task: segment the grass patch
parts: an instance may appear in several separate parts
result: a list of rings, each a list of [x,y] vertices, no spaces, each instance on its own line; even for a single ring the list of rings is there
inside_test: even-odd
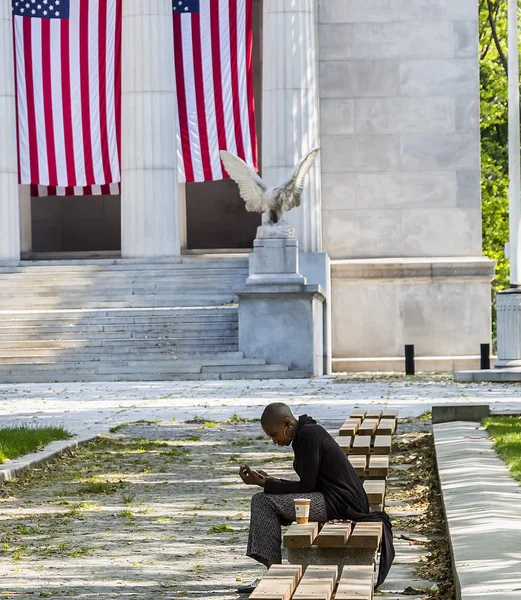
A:
[[[13,459],[39,450],[51,442],[58,440],[65,440],[71,437],[70,433],[62,427],[58,426],[24,425],[19,425],[10,427],[0,428],[0,464]]]
[[[507,464],[510,471],[515,479],[521,482],[521,417],[491,417],[484,420],[484,426],[495,442],[494,446],[499,455]]]
[[[432,420],[432,410],[429,409],[429,410],[424,411],[418,418],[421,420],[430,421]]]
[[[224,525],[217,525],[210,528],[208,532],[209,534],[222,533],[233,532],[234,530],[230,526],[226,525],[222,524]]]
[[[260,422],[260,418],[256,418],[250,419],[251,418],[239,417],[235,412],[230,418],[229,420],[224,423],[229,424],[238,424],[251,423]]]
[[[125,483],[121,481],[117,482],[113,482],[100,480],[96,478],[92,478],[92,479],[81,484],[78,490],[79,494],[90,494],[109,495],[114,494],[125,486]]]

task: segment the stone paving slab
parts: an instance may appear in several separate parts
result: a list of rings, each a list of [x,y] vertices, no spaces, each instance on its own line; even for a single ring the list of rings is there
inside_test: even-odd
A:
[[[355,376],[343,378],[325,377],[307,380],[172,382],[61,383],[49,384],[0,384],[0,418],[2,423],[32,421],[60,423],[75,434],[100,433],[123,422],[134,422],[140,420],[183,420],[196,416],[226,421],[233,413],[252,418],[260,416],[263,407],[271,401],[285,401],[298,413],[306,412],[321,420],[345,420],[347,413],[354,408],[369,409],[379,404],[398,409],[401,418],[414,417],[436,405],[451,404],[467,405],[489,403],[493,410],[521,411],[521,385],[477,384],[457,384],[446,376],[402,378],[390,376],[368,377]]]
[[[521,599],[521,487],[512,479],[504,462],[499,459],[485,430],[477,423],[456,422],[433,426],[439,474],[453,557],[456,587],[462,600],[486,599],[492,600]]]

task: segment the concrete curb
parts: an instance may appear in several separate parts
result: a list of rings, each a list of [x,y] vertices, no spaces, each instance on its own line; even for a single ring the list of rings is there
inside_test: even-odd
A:
[[[511,476],[505,464],[494,451],[492,441],[478,422],[457,422],[438,424],[433,426],[437,465],[451,551],[457,600],[479,600],[485,597],[489,600],[521,599],[521,518],[518,511],[521,501],[521,488]]]
[[[70,452],[87,443],[97,438],[99,433],[88,433],[80,435],[68,440],[56,441],[49,444],[41,451],[29,454],[4,464],[0,466],[0,482],[12,480],[24,472],[31,469],[44,464],[61,455]]]

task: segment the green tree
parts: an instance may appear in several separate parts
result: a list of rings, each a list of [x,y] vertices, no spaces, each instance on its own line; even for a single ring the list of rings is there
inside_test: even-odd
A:
[[[509,286],[509,261],[505,258],[504,247],[509,237],[508,202],[508,92],[507,35],[508,31],[507,8],[507,0],[480,0],[479,10],[480,24],[481,117],[482,159],[482,203],[483,225],[483,250],[486,255],[497,262],[496,277],[493,285],[494,334],[495,332],[495,297],[497,292]]]

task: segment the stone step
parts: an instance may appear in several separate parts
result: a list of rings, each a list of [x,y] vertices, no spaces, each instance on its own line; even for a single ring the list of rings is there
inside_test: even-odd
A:
[[[226,321],[219,323],[199,324],[195,323],[187,324],[166,323],[155,325],[128,324],[112,325],[94,325],[78,323],[67,326],[24,326],[0,327],[0,345],[4,336],[19,336],[23,339],[55,334],[55,339],[60,339],[62,335],[73,336],[79,339],[83,339],[99,333],[126,333],[130,332],[140,334],[162,334],[168,335],[179,332],[185,335],[207,332],[209,336],[216,335],[220,332],[238,332],[238,322]]]
[[[51,352],[77,351],[106,353],[111,352],[127,353],[146,352],[182,352],[186,347],[203,349],[207,346],[215,347],[223,344],[217,344],[215,339],[200,339],[196,342],[192,340],[182,340],[165,338],[141,339],[132,338],[116,339],[105,339],[93,338],[91,339],[65,339],[58,340],[50,339],[46,340],[36,339],[30,341],[0,342],[0,354],[7,356],[26,356],[40,352]],[[218,338],[226,345],[237,346],[238,338],[234,337],[224,338]]]
[[[187,296],[180,297],[168,296],[130,296],[107,300],[82,298],[57,300],[57,297],[40,300],[36,298],[15,303],[12,298],[10,300],[4,299],[0,302],[0,310],[12,309],[15,304],[21,309],[30,310],[53,310],[58,303],[61,309],[76,309],[81,307],[89,309],[109,309],[113,308],[124,309],[131,309],[155,307],[167,307],[173,305],[190,307],[200,305],[203,299],[208,305],[218,306],[236,302],[236,297],[232,295],[199,297]]]
[[[64,321],[57,325],[47,322],[36,322],[31,325],[22,325],[14,323],[9,324],[0,322],[0,337],[5,334],[20,333],[29,336],[33,333],[65,333],[77,330],[97,332],[103,331],[107,332],[130,331],[136,332],[187,331],[203,330],[208,331],[225,329],[232,330],[238,328],[238,319],[230,320],[215,320],[211,322],[181,322],[166,320],[149,323],[121,323],[108,319],[97,324],[87,321],[68,322]]]
[[[195,366],[204,372],[234,372],[242,370],[247,366],[254,367],[261,367],[266,371],[277,370],[284,371],[288,368],[281,365],[268,365],[269,368],[265,369],[266,363],[265,359],[244,359],[238,351],[200,355],[190,355],[171,356],[167,354],[143,354],[139,356],[127,355],[117,353],[101,356],[97,354],[70,356],[33,356],[16,359],[0,358],[0,366],[3,365],[7,370],[12,369],[16,366],[29,365],[31,369],[52,365],[58,368],[63,366],[78,368],[82,365],[87,366],[95,366],[100,364],[112,366],[124,367],[130,364],[149,369],[158,364],[160,368],[191,369]],[[230,358],[215,358],[226,354],[230,354]]]
[[[103,341],[116,340],[129,342],[131,340],[149,341],[151,344],[154,339],[160,343],[196,343],[207,342],[214,343],[219,340],[226,341],[227,343],[231,340],[238,339],[238,333],[236,329],[230,329],[210,330],[207,332],[203,330],[184,331],[180,330],[176,331],[144,332],[133,332],[133,330],[109,332],[87,330],[83,334],[83,338],[79,336],[77,331],[65,332],[55,332],[41,333],[33,337],[34,340],[60,341],[75,340],[88,340],[92,338]],[[16,342],[27,341],[28,337],[26,334],[15,333],[11,334],[2,334],[2,342],[11,342],[16,346]]]
[[[244,368],[240,363],[226,366],[215,365],[213,366],[202,366],[202,373],[230,373],[243,372]],[[275,372],[289,371],[289,367],[275,364],[268,364],[259,369],[265,372]]]
[[[217,320],[238,320],[238,307],[234,305],[216,307],[212,306],[200,307],[173,307],[127,309],[43,310],[38,311],[22,310],[18,311],[8,310],[0,311],[0,324],[13,321],[22,323],[26,321],[44,324],[51,322],[92,320],[93,324],[102,324],[108,321],[114,323],[122,322],[141,323],[169,321],[184,322],[211,322]]]
[[[37,365],[84,362],[89,363],[95,362],[99,363],[112,362],[120,364],[127,362],[154,362],[167,361],[171,363],[182,361],[199,361],[201,355],[208,356],[208,351],[202,349],[199,355],[193,352],[149,352],[148,349],[142,349],[142,353],[121,353],[117,351],[105,353],[92,352],[63,354],[65,353],[46,354],[36,353],[8,357],[6,356],[0,356],[0,365],[13,365],[26,364]],[[238,346],[220,346],[215,348],[215,352],[231,352]],[[232,350],[226,350],[231,347]]]
[[[289,371],[273,372],[258,372],[250,368],[246,369],[244,373],[195,373],[135,373],[116,372],[112,373],[97,373],[90,370],[85,371],[57,370],[50,372],[30,372],[0,373],[0,383],[7,384],[42,383],[67,382],[97,382],[140,381],[192,381],[215,380],[264,380],[287,379],[306,379],[310,377],[310,373]]]
[[[208,255],[204,257],[182,257],[176,260],[171,258],[161,259],[86,259],[21,261],[19,265],[0,265],[2,272],[9,273],[24,272],[32,270],[39,270],[60,273],[66,271],[87,271],[128,270],[145,271],[153,269],[162,270],[166,269],[181,270],[185,269],[192,270],[216,269],[220,270],[231,269],[248,269],[248,254],[238,257],[212,257]]]

